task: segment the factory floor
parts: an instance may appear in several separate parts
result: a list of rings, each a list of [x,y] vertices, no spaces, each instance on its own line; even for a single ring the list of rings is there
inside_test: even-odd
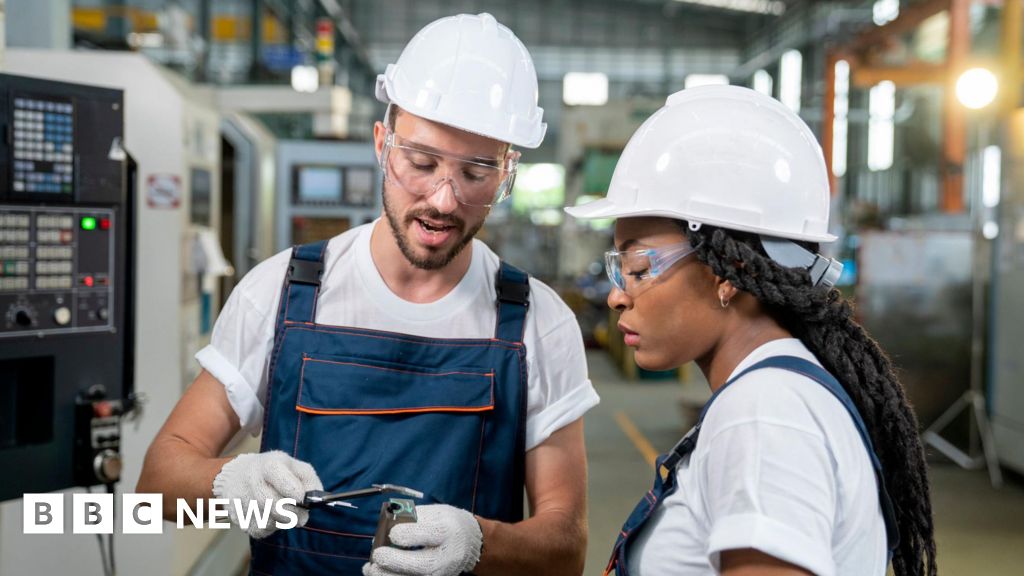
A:
[[[588,358],[591,378],[602,400],[586,417],[586,437],[589,462],[589,515],[590,535],[585,575],[601,574],[616,534],[638,499],[650,488],[654,472],[649,460],[654,453],[667,451],[684,432],[684,419],[694,415],[681,407],[681,396],[691,408],[708,396],[703,382],[653,381],[626,382],[605,352],[589,351]],[[984,471],[965,471],[936,457],[932,463],[930,473],[937,540],[939,573],[948,576],[971,575],[987,576],[1018,575],[1024,573],[1024,483],[1019,476],[1008,478],[1002,489],[993,490]]]

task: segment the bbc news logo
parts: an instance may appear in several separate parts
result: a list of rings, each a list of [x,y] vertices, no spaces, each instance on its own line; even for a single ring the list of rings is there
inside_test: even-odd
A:
[[[186,499],[176,499],[176,529],[194,526],[212,529],[231,529],[230,510],[234,511],[240,527],[245,530],[251,525],[266,531],[273,517],[285,520],[273,522],[276,529],[289,529],[298,526],[298,517],[295,511],[296,501],[290,498],[263,501],[213,498],[197,500],[195,509]],[[72,534],[113,534],[115,530],[115,503],[113,494],[72,493],[71,522]],[[121,532],[125,534],[162,534],[164,529],[163,514],[163,500],[160,494],[140,494],[124,493],[120,505]],[[65,530],[65,494],[23,494],[23,533],[28,534],[63,534]]]

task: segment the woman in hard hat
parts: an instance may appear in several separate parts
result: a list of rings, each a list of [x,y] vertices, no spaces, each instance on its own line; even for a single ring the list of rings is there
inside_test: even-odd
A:
[[[936,574],[935,549],[926,467],[916,419],[886,355],[852,318],[852,307],[833,286],[842,266],[817,254],[817,243],[835,240],[828,232],[829,184],[821,150],[807,126],[781,103],[743,87],[715,86],[678,92],[631,137],[615,170],[607,198],[567,211],[577,218],[616,218],[615,249],[605,255],[613,287],[607,303],[622,314],[619,325],[640,366],[653,370],[671,369],[695,360],[714,391],[695,426],[659,463],[655,486],[640,502],[619,534],[608,570],[623,575],[755,574],[884,575],[890,558],[896,575]]]

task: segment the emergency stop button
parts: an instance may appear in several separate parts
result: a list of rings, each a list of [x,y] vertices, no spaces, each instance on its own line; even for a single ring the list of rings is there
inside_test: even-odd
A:
[[[70,322],[71,318],[71,312],[69,308],[65,306],[61,306],[54,311],[54,320],[58,325],[62,326],[66,326]]]

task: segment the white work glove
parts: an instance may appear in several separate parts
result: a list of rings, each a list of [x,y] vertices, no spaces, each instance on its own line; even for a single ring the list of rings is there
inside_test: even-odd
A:
[[[470,512],[447,505],[435,504],[416,507],[417,519],[416,523],[403,523],[393,526],[389,534],[392,543],[403,548],[418,548],[408,550],[391,547],[379,547],[373,553],[371,561],[363,566],[363,576],[457,576],[464,572],[469,572],[479,563],[483,541],[481,527],[476,519]]]
[[[230,519],[236,526],[240,526],[233,498],[241,500],[244,510],[252,500],[262,511],[267,499],[276,501],[282,498],[292,498],[301,504],[307,491],[323,489],[321,481],[311,465],[296,459],[281,451],[241,454],[225,464],[213,481],[213,496],[233,500],[228,507]],[[272,507],[266,529],[260,529],[251,515],[248,527],[243,529],[252,537],[258,539],[266,537],[275,531],[277,522],[286,523],[291,519],[278,514]],[[298,515],[298,526],[303,526],[308,521],[309,513],[307,509],[295,506],[284,506]]]

